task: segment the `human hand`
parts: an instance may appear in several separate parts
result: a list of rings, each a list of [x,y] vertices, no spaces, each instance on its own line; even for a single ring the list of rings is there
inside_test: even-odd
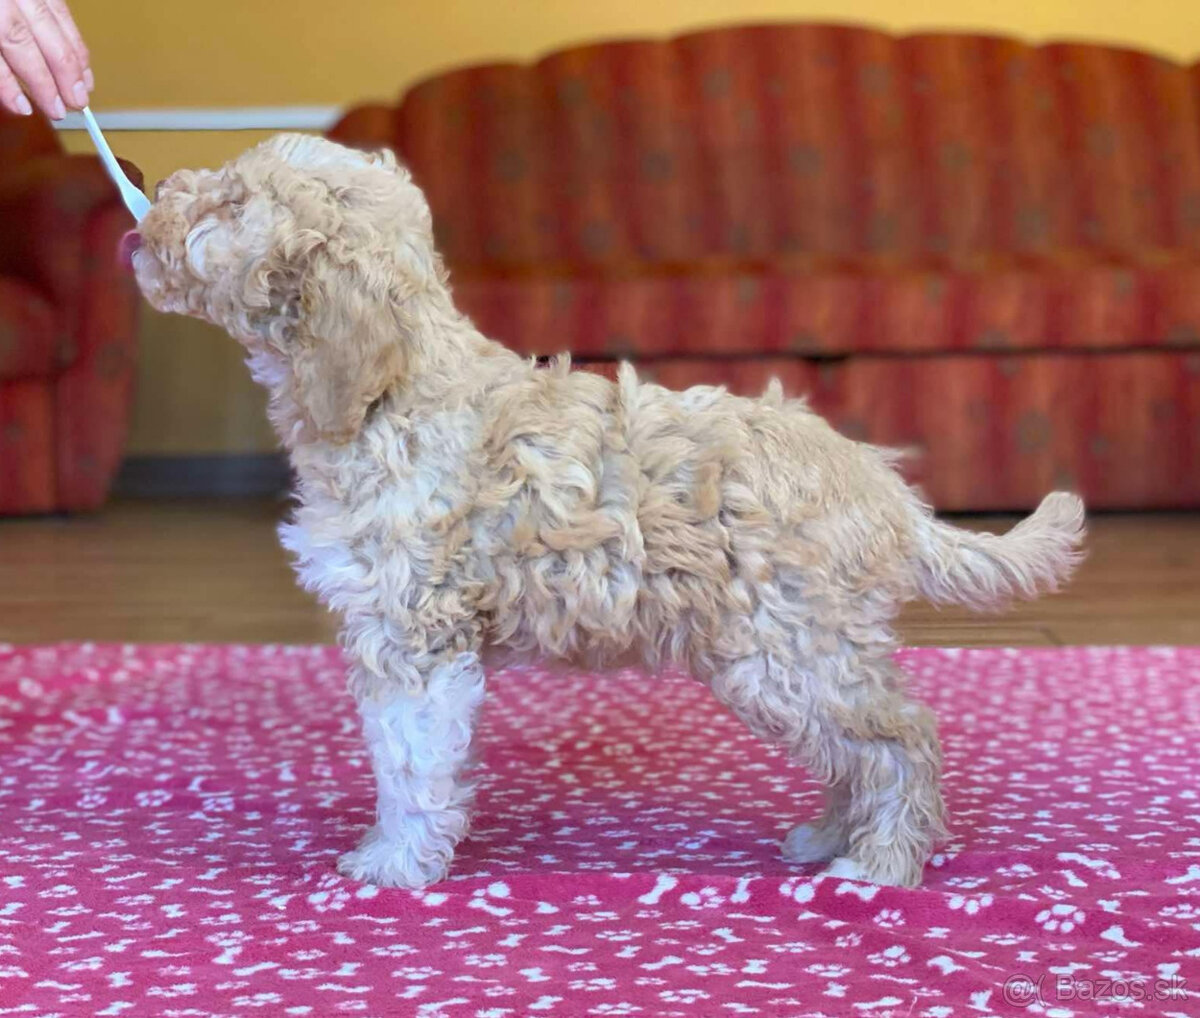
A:
[[[67,107],[80,108],[88,104],[88,94],[94,86],[88,51],[64,0],[0,0],[0,103],[14,114],[27,115],[33,113],[28,94],[51,119],[64,118]]]

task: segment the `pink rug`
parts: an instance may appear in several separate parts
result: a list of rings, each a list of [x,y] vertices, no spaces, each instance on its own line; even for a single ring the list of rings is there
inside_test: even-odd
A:
[[[817,787],[729,719],[699,685],[680,679],[553,677],[532,671],[496,674],[481,733],[482,783],[473,833],[458,854],[453,879],[425,893],[381,891],[339,878],[333,863],[371,819],[372,791],[337,653],[329,648],[72,646],[0,648],[0,1014],[525,1016],[530,1015],[773,1016],[1200,1015],[1200,649],[918,650],[903,655],[919,692],[942,718],[953,840],[916,891],[881,889],[815,877],[780,860],[776,844],[791,825],[817,810]]]

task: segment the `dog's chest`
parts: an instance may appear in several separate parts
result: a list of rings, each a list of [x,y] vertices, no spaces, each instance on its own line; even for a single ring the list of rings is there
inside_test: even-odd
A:
[[[371,615],[406,623],[431,587],[457,582],[455,571],[461,571],[462,528],[454,523],[465,519],[477,483],[473,476],[473,426],[468,414],[445,413],[421,422],[384,422],[356,446],[353,456],[336,463],[298,461],[297,509],[292,520],[280,527],[281,542],[293,555],[299,580],[331,609],[346,615]]]

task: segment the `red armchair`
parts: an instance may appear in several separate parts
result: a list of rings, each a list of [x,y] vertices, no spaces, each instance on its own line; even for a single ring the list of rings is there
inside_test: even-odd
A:
[[[136,356],[136,329],[139,300],[133,280],[119,267],[115,253],[118,239],[132,224],[117,192],[96,158],[66,155],[49,123],[37,117],[21,118],[0,114],[0,515],[92,510],[102,504],[119,464],[130,411]],[[125,164],[139,184],[140,172]]]
[[[489,64],[446,72],[416,85],[396,103],[351,110],[330,136],[352,145],[394,148],[427,192],[459,302],[485,332],[529,353],[565,350],[599,365],[627,356],[664,384],[720,383],[757,393],[772,373],[857,438],[920,449],[917,476],[940,509],[1027,509],[1052,487],[1074,487],[1096,508],[1200,507],[1200,69],[1126,49],[957,34],[896,35],[844,25],[790,24],[719,28],[670,39],[596,43],[551,53],[533,65]]]

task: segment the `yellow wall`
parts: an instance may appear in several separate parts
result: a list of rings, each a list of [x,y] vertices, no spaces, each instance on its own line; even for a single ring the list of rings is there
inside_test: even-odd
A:
[[[1200,54],[1200,5],[1179,0],[929,0],[917,5],[897,0],[586,0],[443,0],[435,3],[373,0],[210,0],[198,4],[158,0],[74,0],[72,7],[91,48],[97,84],[93,105],[96,109],[165,106],[242,106],[296,104],[349,104],[362,99],[391,97],[415,80],[449,66],[488,59],[526,59],[562,45],[605,37],[664,34],[731,21],[806,19],[861,22],[900,31],[943,28],[1008,32],[1036,39],[1069,37],[1138,45],[1186,60]],[[270,436],[261,423],[261,400],[246,378],[232,342],[195,323],[179,323],[148,314],[143,329],[141,387],[130,451],[141,453],[252,451],[271,448]],[[262,136],[249,133],[114,134],[114,148],[141,165],[150,184],[180,165],[216,165]],[[87,137],[70,135],[67,142],[73,150],[87,151]]]

